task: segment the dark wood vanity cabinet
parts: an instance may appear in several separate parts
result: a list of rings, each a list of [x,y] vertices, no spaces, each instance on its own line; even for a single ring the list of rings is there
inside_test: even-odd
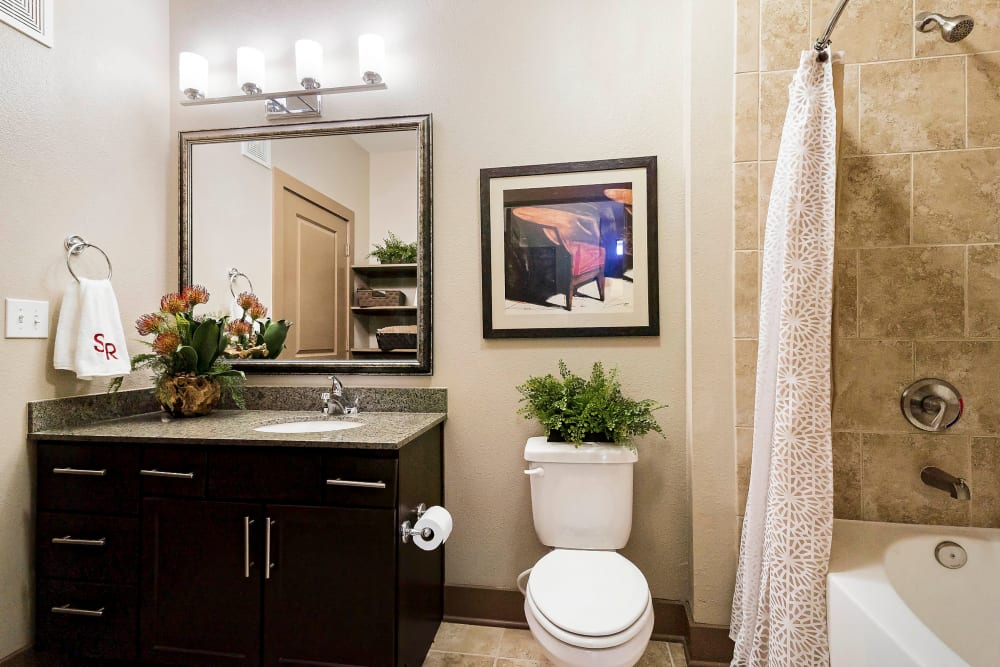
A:
[[[442,504],[442,437],[439,425],[398,450],[319,449],[294,447],[159,445],[41,442],[38,451],[38,647],[63,654],[149,664],[233,666],[323,665],[420,666],[440,622],[443,608],[443,553],[400,543],[399,525],[413,518],[418,503]]]

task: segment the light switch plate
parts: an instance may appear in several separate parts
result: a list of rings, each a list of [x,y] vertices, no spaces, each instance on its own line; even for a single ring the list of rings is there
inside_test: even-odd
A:
[[[10,298],[6,298],[6,325],[5,334],[6,338],[48,338],[49,306],[49,301],[40,301]]]

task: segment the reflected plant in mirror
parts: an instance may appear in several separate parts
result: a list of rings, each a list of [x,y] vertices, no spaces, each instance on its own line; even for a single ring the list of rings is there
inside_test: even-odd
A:
[[[267,316],[269,309],[251,292],[242,292],[235,299],[236,311],[241,311],[239,315],[235,315],[226,327],[226,331],[229,341],[223,353],[226,359],[276,359],[285,348],[284,342],[293,323],[283,320],[274,321]]]
[[[180,275],[182,284],[198,281],[217,293],[232,293],[231,349],[227,354],[238,369],[270,373],[332,373],[429,374],[432,368],[431,311],[431,116],[411,116],[181,132],[181,176]],[[270,319],[254,318],[236,303],[242,290],[231,283],[233,274],[246,279],[249,294],[270,307]],[[380,346],[377,333],[395,326],[416,330],[415,347]],[[361,297],[375,293],[400,294],[394,303],[377,303]],[[280,352],[266,338],[285,334]]]

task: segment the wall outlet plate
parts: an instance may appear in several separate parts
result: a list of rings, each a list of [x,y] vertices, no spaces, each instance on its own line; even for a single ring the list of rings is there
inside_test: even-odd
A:
[[[6,319],[5,338],[48,338],[49,302],[11,298],[6,298]]]

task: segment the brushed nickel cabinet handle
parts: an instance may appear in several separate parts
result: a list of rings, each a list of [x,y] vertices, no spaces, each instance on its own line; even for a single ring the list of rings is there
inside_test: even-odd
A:
[[[96,547],[104,547],[106,544],[106,538],[90,539],[86,539],[74,538],[69,535],[59,538],[52,538],[51,543],[61,545],[83,546]]]
[[[53,474],[87,476],[105,476],[108,470],[104,469],[79,469],[71,467],[63,467],[61,468],[53,468]]]
[[[331,486],[353,487],[362,488],[385,489],[386,485],[383,481],[371,482],[347,480],[337,479],[326,479],[326,485]]]
[[[195,474],[194,472],[186,472],[188,473],[163,471],[155,469],[144,469],[139,471],[141,476],[176,479],[193,479]]]
[[[250,578],[250,569],[253,564],[250,560],[250,525],[254,523],[254,520],[250,519],[248,515],[243,518],[244,536],[244,578]]]
[[[270,571],[274,566],[271,560],[271,528],[276,522],[267,517],[265,524],[265,579],[270,579]]]
[[[51,608],[51,613],[58,614],[83,616],[92,617],[102,617],[106,608],[102,607],[96,610],[84,609],[72,607],[68,604]]]

